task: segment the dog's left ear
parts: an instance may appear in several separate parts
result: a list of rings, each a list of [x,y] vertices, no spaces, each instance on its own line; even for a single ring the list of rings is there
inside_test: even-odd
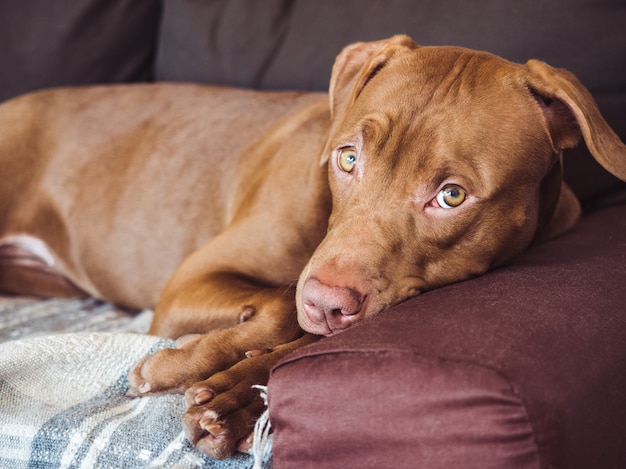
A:
[[[595,159],[607,170],[619,178],[626,181],[626,147],[605,121],[590,93],[571,72],[561,69],[556,69],[538,60],[529,60],[525,66],[527,83],[543,113],[555,155],[560,155],[563,150],[577,147],[582,136],[588,149]],[[543,214],[537,238],[544,239],[552,238],[566,231],[574,225],[580,215],[580,206],[575,196],[561,179],[561,165],[559,160],[542,183]]]
[[[582,136],[588,149],[595,159],[608,171],[626,182],[626,146],[609,126],[602,116],[592,96],[573,74],[563,69],[557,69],[537,60],[531,60],[526,63],[528,74],[528,85],[542,107],[555,152],[560,153],[563,149],[574,148]]]
[[[333,123],[330,134],[333,135],[336,128],[345,112],[356,100],[367,84],[386,64],[391,58],[400,51],[419,47],[412,39],[404,35],[397,35],[388,39],[371,42],[361,42],[352,44],[344,48],[337,57],[333,65],[329,89],[330,110]],[[328,155],[325,150],[322,160],[322,165],[327,161]]]

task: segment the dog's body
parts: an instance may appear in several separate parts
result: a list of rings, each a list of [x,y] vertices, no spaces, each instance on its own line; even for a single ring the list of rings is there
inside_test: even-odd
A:
[[[561,180],[560,151],[575,146],[582,135],[591,152],[609,171],[626,180],[626,148],[603,120],[587,91],[571,75],[535,61],[520,66],[485,53],[456,48],[419,48],[403,35],[389,40],[350,46],[336,59],[329,96],[310,93],[264,93],[187,85],[149,85],[61,90],[37,93],[7,103],[0,108],[0,289],[20,293],[71,295],[82,292],[135,308],[157,306],[151,333],[173,337],[202,334],[182,341],[179,349],[162,351],[139,364],[131,375],[131,395],[185,390],[189,408],[183,420],[190,439],[212,456],[226,457],[249,432],[262,404],[250,386],[264,382],[273,363],[296,347],[316,339],[312,334],[330,335],[421,292],[478,275],[524,251],[533,241],[554,237],[574,225],[579,213],[579,204]]]
[[[323,172],[318,163],[320,149],[319,137],[309,140],[303,135],[291,155],[274,155],[261,145],[265,134],[290,131],[288,121],[311,109],[303,118],[321,127],[329,118],[325,98],[316,95],[285,93],[271,94],[188,85],[160,85],[101,87],[47,91],[29,95],[12,104],[11,112],[0,114],[0,128],[6,130],[24,124],[13,139],[0,142],[3,158],[1,174],[24,174],[28,181],[8,177],[2,181],[2,233],[31,236],[44,241],[51,257],[50,267],[89,294],[137,309],[155,305],[167,280],[189,255],[234,223],[232,219],[258,198],[250,194],[261,189],[251,181],[268,179],[268,173],[277,179],[266,184],[293,185],[293,193],[314,199],[321,194],[302,194],[310,177],[318,177],[316,191],[323,191]],[[307,213],[306,203],[293,198],[292,218],[319,216],[319,230],[309,234],[311,247],[294,259],[295,267],[283,261],[266,271],[268,283],[294,282],[325,230],[323,216]],[[272,238],[262,239],[281,220],[269,220],[278,201],[263,199],[266,208],[263,220],[253,227],[248,246],[258,252],[268,245],[278,249],[283,245]],[[237,248],[238,264],[243,265],[246,261],[245,246]],[[45,288],[38,280],[25,290]],[[10,147],[30,144],[40,146],[32,149]],[[296,165],[309,164],[306,171],[298,171]],[[315,155],[309,163],[304,152]],[[284,223],[283,230],[291,230],[291,224]],[[24,196],[32,189],[32,197]]]

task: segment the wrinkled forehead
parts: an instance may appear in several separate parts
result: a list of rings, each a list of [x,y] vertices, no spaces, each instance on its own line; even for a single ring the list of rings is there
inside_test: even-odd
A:
[[[474,110],[497,107],[500,109],[509,105],[520,105],[520,99],[525,100],[526,96],[524,84],[520,78],[520,66],[489,53],[454,47],[423,47],[395,55],[370,81],[357,101],[368,102],[373,108],[397,111],[410,111],[414,115],[427,112],[435,113],[439,112],[446,118],[453,116],[452,111],[470,113]]]
[[[401,127],[403,132],[442,133],[449,137],[457,136],[463,139],[475,138],[482,139],[489,135],[496,137],[504,132],[510,135],[522,135],[542,131],[535,102],[525,82],[522,66],[488,53],[455,47],[422,47],[394,56],[368,83],[353,105],[356,112],[350,113],[348,126],[361,128],[363,124],[358,119],[387,121],[385,127]]]
[[[513,172],[526,172],[529,177],[542,170],[546,147],[537,145],[545,133],[536,105],[522,78],[521,66],[487,53],[452,47],[424,47],[395,56],[368,83],[353,105],[354,112],[349,113],[343,127],[344,135],[355,132],[367,134],[366,140],[371,149],[382,150],[395,161],[388,162],[394,166],[420,165],[426,161],[431,165],[444,166],[447,160],[456,165],[461,161],[474,167],[487,157],[494,163],[501,159],[502,178]],[[402,161],[403,149],[411,149],[412,158]],[[525,155],[529,148],[539,149],[535,155]],[[530,164],[529,159],[534,159],[536,164]]]

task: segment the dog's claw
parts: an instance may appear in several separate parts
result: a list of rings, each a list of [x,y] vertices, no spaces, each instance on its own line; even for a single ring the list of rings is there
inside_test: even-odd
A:
[[[149,394],[151,390],[151,385],[148,383],[143,383],[139,385],[128,389],[125,395],[130,398],[134,398],[141,397],[144,395]]]
[[[211,400],[214,396],[215,394],[212,392],[208,390],[202,390],[195,394],[195,395],[193,399],[194,404],[197,405],[201,405],[206,403]]]
[[[149,393],[151,390],[152,389],[150,384],[146,382],[147,383],[142,383],[138,388],[139,393],[144,394]]]
[[[267,349],[263,350],[257,349],[253,350],[250,350],[244,353],[246,358],[250,358],[266,354],[267,353],[271,352],[271,350]]]
[[[219,459],[223,459],[232,455],[235,450],[235,443],[228,424],[221,420],[218,413],[209,409],[198,409],[198,412],[193,415],[186,413],[183,417],[183,425],[188,439],[202,451],[214,458]]]
[[[237,443],[236,449],[238,452],[250,454],[252,449],[254,438],[254,432],[242,439]]]
[[[207,432],[215,437],[221,434],[224,430],[223,424],[215,423],[211,418],[204,418],[200,420],[200,427]]]
[[[185,395],[185,400],[187,409],[194,406],[199,406],[203,405],[207,403],[215,397],[216,393],[211,389],[205,386],[204,383],[198,383],[202,385],[197,385],[193,386],[186,390]]]

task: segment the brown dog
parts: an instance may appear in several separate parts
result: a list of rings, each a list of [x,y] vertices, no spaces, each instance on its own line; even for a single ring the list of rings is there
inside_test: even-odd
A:
[[[476,276],[524,251],[532,242],[556,236],[576,223],[580,205],[561,180],[561,152],[578,144],[581,136],[596,159],[612,173],[626,180],[626,147],[605,123],[587,90],[570,74],[534,60],[520,66],[486,53],[451,47],[417,47],[408,37],[398,36],[389,40],[348,46],[336,60],[330,86],[330,107],[326,95],[307,93],[267,93],[186,85],[165,84],[56,90],[28,95],[0,106],[0,287],[5,291],[51,295],[90,294],[128,307],[157,307],[150,333],[172,337],[194,334],[177,349],[162,351],[140,363],[131,374],[131,395],[185,391],[189,409],[183,419],[189,438],[208,454],[221,458],[233,453],[237,441],[248,435],[262,405],[251,385],[265,382],[274,363],[291,350],[316,338],[311,334],[331,335],[423,291]]]

